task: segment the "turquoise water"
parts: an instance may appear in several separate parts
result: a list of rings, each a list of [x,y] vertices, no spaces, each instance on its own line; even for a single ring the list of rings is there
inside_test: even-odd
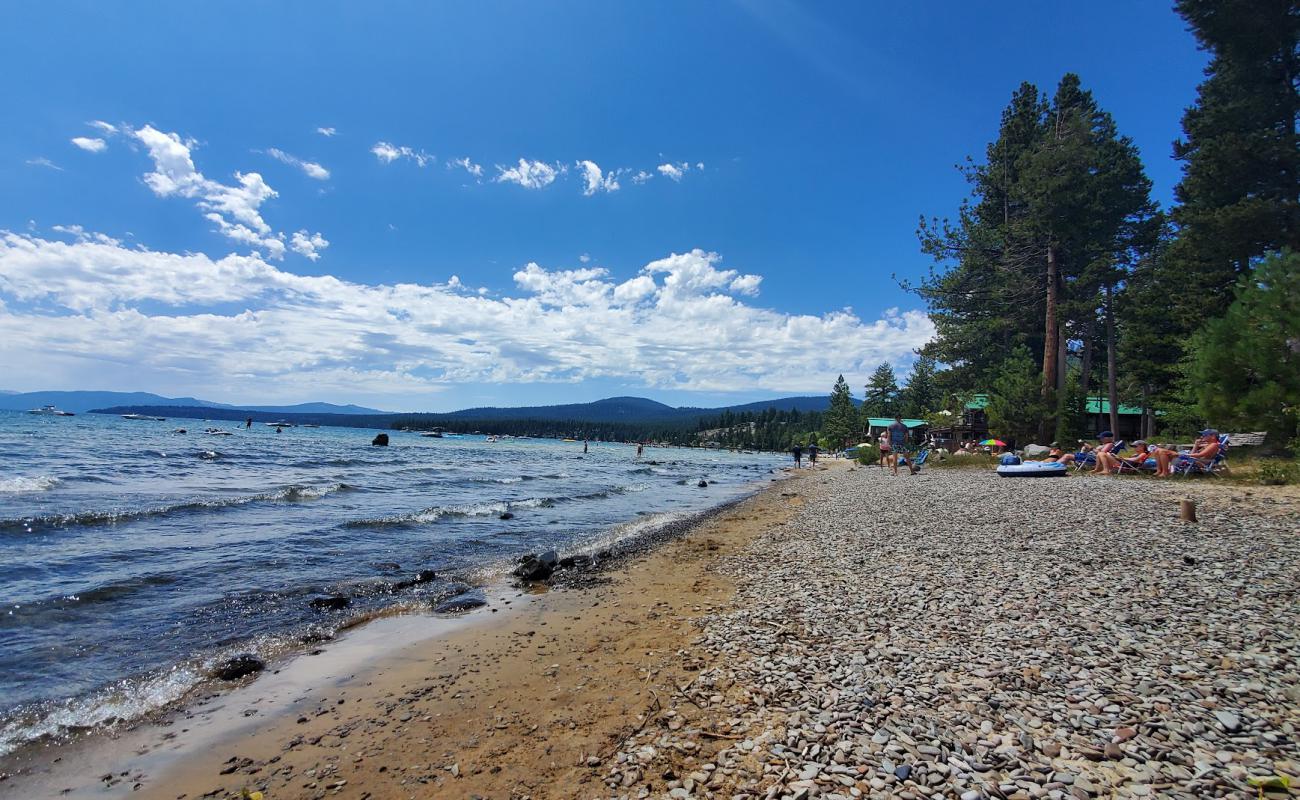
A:
[[[639,462],[632,445],[592,443],[585,457],[580,443],[517,439],[490,443],[479,437],[433,439],[392,431],[390,447],[370,447],[373,429],[240,427],[201,420],[136,421],[91,414],[66,419],[0,411],[0,755],[32,739],[129,719],[183,696],[216,659],[239,651],[272,655],[312,634],[326,635],[351,615],[396,606],[425,607],[451,583],[491,581],[522,553],[550,548],[571,552],[595,549],[631,531],[708,508],[751,491],[782,461],[777,456],[649,447]],[[354,598],[345,611],[312,610],[311,598],[336,592]],[[423,569],[439,573],[436,581],[394,589]],[[230,430],[231,436],[204,435],[206,426]]]

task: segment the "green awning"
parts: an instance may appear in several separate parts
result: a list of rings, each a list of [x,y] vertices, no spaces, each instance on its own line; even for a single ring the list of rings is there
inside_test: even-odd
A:
[[[1108,400],[1098,397],[1091,397],[1086,400],[1085,411],[1089,414],[1110,414],[1110,404]],[[989,403],[989,394],[975,394],[965,407],[969,410],[985,410]],[[1118,414],[1123,415],[1132,415],[1137,416],[1142,414],[1142,408],[1131,406],[1121,403],[1118,408]]]
[[[894,418],[868,418],[868,423],[870,427],[887,427],[894,422]],[[909,428],[913,428],[927,424],[924,420],[916,419],[903,419],[902,422]]]

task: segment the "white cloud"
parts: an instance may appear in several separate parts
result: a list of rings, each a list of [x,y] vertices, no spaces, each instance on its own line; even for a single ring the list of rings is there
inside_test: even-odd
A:
[[[118,132],[117,126],[101,120],[94,120],[86,124],[91,127],[95,128],[108,137],[114,135]]]
[[[539,161],[531,161],[520,157],[517,167],[505,167],[497,164],[498,175],[492,180],[499,183],[505,182],[514,183],[529,189],[539,189],[547,186],[554,182],[558,175],[563,173],[566,167],[559,167]]]
[[[80,137],[74,137],[70,140],[73,145],[88,152],[96,153],[101,152],[106,149],[107,145],[104,139],[100,138]]]
[[[335,127],[316,127],[316,133],[326,137],[332,137],[336,135],[337,131]]]
[[[330,176],[329,171],[318,163],[303,160],[277,148],[269,148],[266,152],[269,156],[288,165],[298,168],[309,177],[319,180],[328,180]]]
[[[600,167],[595,163],[589,160],[577,161],[577,167],[582,170],[585,183],[583,195],[590,196],[602,191],[608,193],[616,191],[620,188],[618,177],[621,171],[614,170],[604,174]]]
[[[676,164],[670,163],[661,164],[657,168],[658,172],[676,182],[680,182],[684,176],[685,173],[691,169],[690,163],[685,162],[681,162]]]
[[[435,160],[434,156],[421,150],[417,151],[407,146],[398,146],[388,142],[380,141],[371,148],[371,152],[383,163],[388,164],[403,158],[415,161],[420,168],[424,167]]]
[[[313,261],[317,261],[320,257],[319,252],[327,248],[330,243],[319,232],[310,234],[305,230],[299,230],[292,235],[290,245],[291,249]]]
[[[652,179],[654,175],[644,170],[640,170],[631,178],[635,184],[643,184]]]
[[[458,278],[443,284],[374,285],[284,271],[256,256],[158,252],[88,239],[68,242],[0,230],[0,341],[0,371],[16,385],[73,382],[116,388],[181,384],[221,395],[263,395],[269,387],[310,385],[321,396],[344,398],[366,394],[404,399],[463,382],[522,383],[612,378],[650,388],[719,391],[822,392],[837,373],[864,378],[881,360],[904,361],[934,333],[924,312],[891,310],[872,322],[840,309],[817,315],[795,315],[747,304],[741,296],[759,280],[722,267],[719,255],[698,250],[657,259],[630,279],[618,282],[602,269],[548,270],[533,262],[516,271],[514,296],[494,297],[467,291]]]
[[[64,171],[62,167],[59,166],[46,157],[41,156],[28,159],[24,162],[29,166],[38,166],[53,169],[59,171]]]
[[[467,157],[462,157],[445,162],[448,170],[454,167],[459,167],[476,178],[481,178],[483,174],[483,167],[479,164],[474,162]]]
[[[177,133],[166,133],[147,125],[131,132],[132,136],[146,147],[154,164],[154,171],[144,175],[144,182],[160,197],[179,196],[195,200],[197,206],[205,212],[204,217],[215,224],[219,232],[231,239],[264,252],[273,259],[282,259],[286,250],[284,233],[275,232],[260,214],[262,205],[279,194],[257,173],[234,173],[237,185],[228,185],[206,178],[195,166],[192,156],[193,140],[182,140]]]

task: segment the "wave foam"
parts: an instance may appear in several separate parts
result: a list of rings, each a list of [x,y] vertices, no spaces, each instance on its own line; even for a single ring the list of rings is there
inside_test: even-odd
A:
[[[0,480],[0,493],[22,493],[48,491],[62,482],[59,478],[49,476],[17,476]]]

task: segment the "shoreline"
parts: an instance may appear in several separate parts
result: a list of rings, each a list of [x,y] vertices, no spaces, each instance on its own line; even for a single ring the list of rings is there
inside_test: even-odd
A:
[[[610,536],[581,545],[574,553],[605,555],[589,567],[557,571],[548,585],[519,587],[505,573],[475,587],[488,595],[489,605],[461,615],[446,615],[400,607],[344,622],[331,640],[292,649],[274,659],[255,678],[226,683],[210,678],[186,692],[184,696],[127,723],[74,735],[68,740],[30,742],[0,759],[0,797],[14,793],[26,796],[103,797],[147,792],[147,777],[201,756],[203,748],[285,721],[318,685],[333,686],[367,670],[382,671],[387,664],[413,658],[407,651],[429,648],[450,637],[474,637],[478,631],[500,625],[548,595],[583,593],[612,582],[630,565],[788,479],[781,473],[765,482],[756,481],[753,490],[700,511],[647,520],[631,519],[610,528]],[[86,782],[87,772],[94,772],[99,780]],[[61,766],[75,760],[77,768]]]

